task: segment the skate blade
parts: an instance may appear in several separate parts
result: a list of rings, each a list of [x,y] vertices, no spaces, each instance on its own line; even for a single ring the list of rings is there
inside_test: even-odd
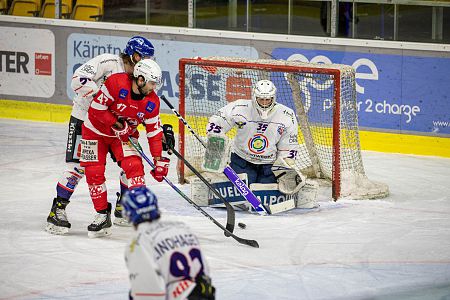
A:
[[[64,235],[68,233],[69,232],[69,228],[65,227],[57,226],[53,224],[50,223],[49,222],[45,228],[45,231],[51,234],[58,235]]]
[[[112,233],[111,228],[105,228],[98,231],[88,231],[88,237],[91,238],[99,238],[111,235]]]
[[[126,227],[130,227],[133,225],[124,218],[120,218],[116,217],[113,222],[113,224],[118,225],[116,226]]]

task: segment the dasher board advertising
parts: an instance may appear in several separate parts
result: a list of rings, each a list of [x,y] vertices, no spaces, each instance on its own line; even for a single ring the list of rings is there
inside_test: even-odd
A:
[[[55,39],[54,35],[50,30],[26,28],[6,27],[0,27],[0,39],[2,42],[0,48],[0,94],[5,95],[10,95],[51,98],[55,92]]]
[[[317,63],[335,63],[353,66],[356,71],[356,81],[357,103],[360,127],[373,128],[379,128],[401,132],[405,131],[438,134],[450,134],[450,58],[367,53],[322,50],[318,49],[284,48],[275,48],[272,53],[273,58],[287,60]],[[324,103],[323,107],[331,109],[331,105]],[[310,89],[314,88],[311,84]]]

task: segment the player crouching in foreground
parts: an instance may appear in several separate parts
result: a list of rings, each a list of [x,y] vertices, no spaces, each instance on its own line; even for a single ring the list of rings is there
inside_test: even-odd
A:
[[[100,87],[111,74],[126,72],[132,76],[135,64],[142,59],[146,58],[150,58],[154,56],[154,48],[151,42],[145,38],[140,36],[134,36],[127,43],[123,52],[118,55],[107,53],[101,54],[93,58],[81,66],[74,72],[71,83],[71,87],[75,94],[73,101],[73,105],[70,119],[66,151],[66,169],[61,175],[56,186],[56,198],[53,199],[51,210],[47,218],[47,225],[45,230],[52,234],[64,234],[68,232],[71,225],[67,218],[65,208],[70,202],[71,197],[79,183],[85,175],[85,170],[80,165],[79,155],[82,126],[93,98],[97,93]],[[121,217],[121,207],[119,201],[116,205],[114,225],[129,226]],[[121,193],[123,193],[123,187],[127,186],[126,178],[121,171]]]
[[[293,110],[281,104],[276,102],[276,86],[269,80],[260,80],[254,85],[252,101],[244,100],[238,100],[230,103],[223,107],[211,117],[207,126],[208,147],[205,156],[204,169],[208,171],[222,171],[228,160],[228,154],[227,147],[228,139],[225,134],[233,128],[237,126],[237,131],[232,148],[230,167],[238,174],[246,174],[249,186],[257,195],[256,190],[261,195],[274,195],[269,199],[261,199],[263,205],[278,204],[273,202],[282,202],[288,199],[287,195],[294,195],[295,201],[290,201],[292,206],[285,206],[283,211],[294,207],[305,208],[312,208],[317,207],[316,200],[317,185],[306,180],[306,178],[300,171],[296,164],[297,155],[299,151],[297,118]]]
[[[168,172],[169,159],[162,156],[162,129],[160,123],[160,101],[155,91],[160,83],[162,74],[159,65],[151,59],[144,59],[135,64],[133,76],[123,73],[111,75],[102,86],[99,92],[92,102],[88,112],[88,116],[83,125],[82,130],[81,166],[85,167],[86,179],[88,184],[90,195],[97,213],[93,222],[88,227],[88,237],[98,237],[111,234],[111,205],[107,200],[105,172],[106,156],[110,150],[113,154],[126,175],[129,189],[141,186],[145,186],[144,171],[142,160],[137,151],[128,144],[129,138],[137,139],[139,135],[137,128],[138,124],[143,124],[147,133],[149,148],[154,160],[156,168],[150,172],[157,181],[161,182]]]
[[[156,196],[144,186],[128,190],[123,196],[123,214],[134,226],[136,232],[126,249],[125,259],[129,274],[130,286],[130,299],[148,299],[151,294],[151,299],[204,300],[215,300],[215,289],[212,285],[209,275],[209,268],[201,252],[198,239],[184,223],[170,221],[160,221],[160,213]]]

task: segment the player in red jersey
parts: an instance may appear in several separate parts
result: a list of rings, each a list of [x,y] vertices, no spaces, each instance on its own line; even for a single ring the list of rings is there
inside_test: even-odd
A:
[[[97,214],[92,224],[88,225],[88,237],[97,237],[111,234],[111,205],[107,200],[105,172],[106,156],[108,151],[112,151],[120,166],[124,171],[129,182],[128,188],[132,188],[145,185],[144,170],[141,157],[128,143],[129,137],[138,139],[139,133],[136,126],[143,124],[146,130],[150,151],[155,162],[156,167],[151,173],[157,181],[162,181],[167,174],[170,160],[162,156],[162,141],[163,131],[161,126],[159,113],[160,109],[160,101],[155,92],[161,80],[162,71],[156,62],[150,59],[144,59],[135,64],[133,76],[123,73],[113,74],[105,82],[92,102],[82,129],[81,166],[85,167],[86,178],[93,203]]]

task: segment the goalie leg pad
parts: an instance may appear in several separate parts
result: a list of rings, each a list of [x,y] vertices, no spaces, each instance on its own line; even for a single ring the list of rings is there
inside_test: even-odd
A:
[[[250,185],[250,189],[252,190],[256,197],[260,199],[261,203],[269,210],[271,214],[277,213],[295,208],[295,203],[297,195],[287,195],[281,192],[278,188],[278,184],[274,183],[268,184],[255,183]]]
[[[319,205],[316,200],[318,192],[319,184],[315,181],[308,179],[306,179],[305,185],[298,191],[297,195],[296,206],[297,208],[310,209],[319,207]]]
[[[242,196],[235,186],[227,179],[227,177],[221,174],[211,173],[202,173],[203,177],[215,187],[215,188],[224,199],[233,206],[248,203]],[[191,185],[191,198],[197,205],[201,206],[224,207],[223,203],[197,176],[193,176],[188,179]],[[238,175],[241,180],[245,183],[247,182],[247,177],[245,173]]]

